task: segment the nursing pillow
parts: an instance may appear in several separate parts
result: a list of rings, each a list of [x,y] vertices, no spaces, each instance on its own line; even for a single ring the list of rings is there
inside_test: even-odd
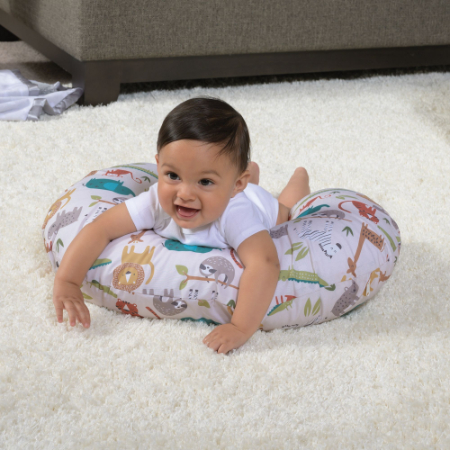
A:
[[[272,301],[259,327],[266,331],[278,328],[291,328],[317,324],[340,317],[373,297],[390,277],[397,262],[401,247],[400,231],[396,223],[381,206],[366,196],[347,189],[336,188],[317,191],[300,200],[290,211],[291,220],[270,230],[280,261],[279,278]],[[231,248],[222,249],[188,245],[161,237],[152,230],[140,230],[110,242],[88,271],[81,288],[85,300],[123,314],[154,319],[174,319],[200,321],[218,325],[230,322],[236,306],[243,266],[236,251]],[[54,271],[57,271],[64,254],[72,240],[82,228],[108,209],[147,190],[158,180],[156,165],[148,163],[134,163],[93,171],[84,178],[67,189],[51,206],[42,227],[45,247]]]

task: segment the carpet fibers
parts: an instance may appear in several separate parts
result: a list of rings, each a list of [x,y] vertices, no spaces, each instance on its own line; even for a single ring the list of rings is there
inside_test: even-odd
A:
[[[60,117],[43,117],[36,123],[0,122],[0,218],[0,269],[4,287],[0,294],[0,448],[123,449],[450,449],[449,275],[450,271],[450,71],[394,76],[378,76],[355,79],[315,80],[125,93],[112,105],[97,107],[72,107]],[[47,210],[63,190],[93,170],[136,161],[154,161],[157,132],[166,114],[181,101],[203,94],[217,96],[232,104],[246,119],[251,134],[253,159],[261,166],[261,185],[278,196],[296,166],[308,168],[312,190],[337,187],[352,189],[371,197],[391,214],[402,232],[402,252],[393,275],[375,298],[345,317],[326,323],[299,329],[256,334],[243,346],[230,355],[218,355],[201,343],[211,328],[201,323],[131,318],[90,304],[91,328],[68,326],[66,312],[62,325],[57,323],[52,300],[53,276],[40,232]]]

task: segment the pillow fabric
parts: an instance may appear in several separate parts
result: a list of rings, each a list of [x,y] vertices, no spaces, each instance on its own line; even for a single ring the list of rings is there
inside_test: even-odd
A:
[[[277,287],[260,329],[267,331],[278,328],[300,327],[332,320],[349,312],[373,297],[390,277],[398,260],[401,244],[400,231],[396,223],[383,208],[365,195],[346,189],[337,188],[317,191],[300,200],[290,211],[291,221],[275,226],[270,232],[279,255],[280,271]],[[82,285],[82,292],[87,301],[124,314],[155,319],[175,319],[201,321],[218,325],[230,322],[236,306],[243,267],[236,250],[184,245],[178,241],[162,238],[152,230],[140,230],[112,241],[104,250],[89,270]],[[92,172],[66,190],[50,208],[42,226],[45,247],[54,271],[56,271],[70,243],[80,230],[106,210],[146,190],[158,180],[156,164],[135,162]]]

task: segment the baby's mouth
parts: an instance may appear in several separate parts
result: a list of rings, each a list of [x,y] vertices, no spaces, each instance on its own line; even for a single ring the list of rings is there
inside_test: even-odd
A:
[[[176,208],[178,213],[180,217],[186,218],[190,218],[195,216],[199,211],[199,210],[191,208],[181,207],[183,206],[176,205]]]

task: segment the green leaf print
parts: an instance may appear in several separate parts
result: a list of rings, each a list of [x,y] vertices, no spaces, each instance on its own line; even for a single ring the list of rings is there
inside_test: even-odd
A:
[[[91,198],[95,200],[100,200],[101,198],[101,196],[91,195]]]
[[[290,249],[286,251],[285,255],[292,254],[293,254],[294,251],[301,248],[303,244],[302,242],[296,242],[298,243],[294,243]]]
[[[176,269],[179,274],[183,275],[187,275],[188,273],[188,268],[186,266],[180,265],[176,265]]]
[[[297,256],[295,261],[299,261],[299,260],[304,258],[309,252],[309,250],[308,248],[304,248],[303,250],[299,252]]]
[[[312,314],[315,315],[320,311],[321,303],[321,298],[319,298],[315,304],[313,309]]]
[[[204,306],[205,307],[210,308],[210,306],[207,300],[202,299],[198,301],[198,305],[200,306]]]
[[[392,249],[394,251],[396,250],[396,246],[393,240],[389,234],[381,227],[378,224],[377,226],[385,235],[388,239]]]
[[[59,254],[59,246],[62,245],[60,246],[64,247],[63,241],[60,239],[58,239],[56,245],[56,250]]]
[[[311,307],[311,302],[309,298],[308,299],[308,300],[305,305],[304,309],[304,313],[305,317],[310,315]]]
[[[181,290],[186,287],[187,283],[187,280],[185,280],[181,282],[179,288],[179,290]]]
[[[345,227],[342,231],[342,232],[346,232],[347,237],[349,233],[351,233],[353,237],[353,234],[354,236],[353,232],[350,227],[346,226],[348,227]]]

